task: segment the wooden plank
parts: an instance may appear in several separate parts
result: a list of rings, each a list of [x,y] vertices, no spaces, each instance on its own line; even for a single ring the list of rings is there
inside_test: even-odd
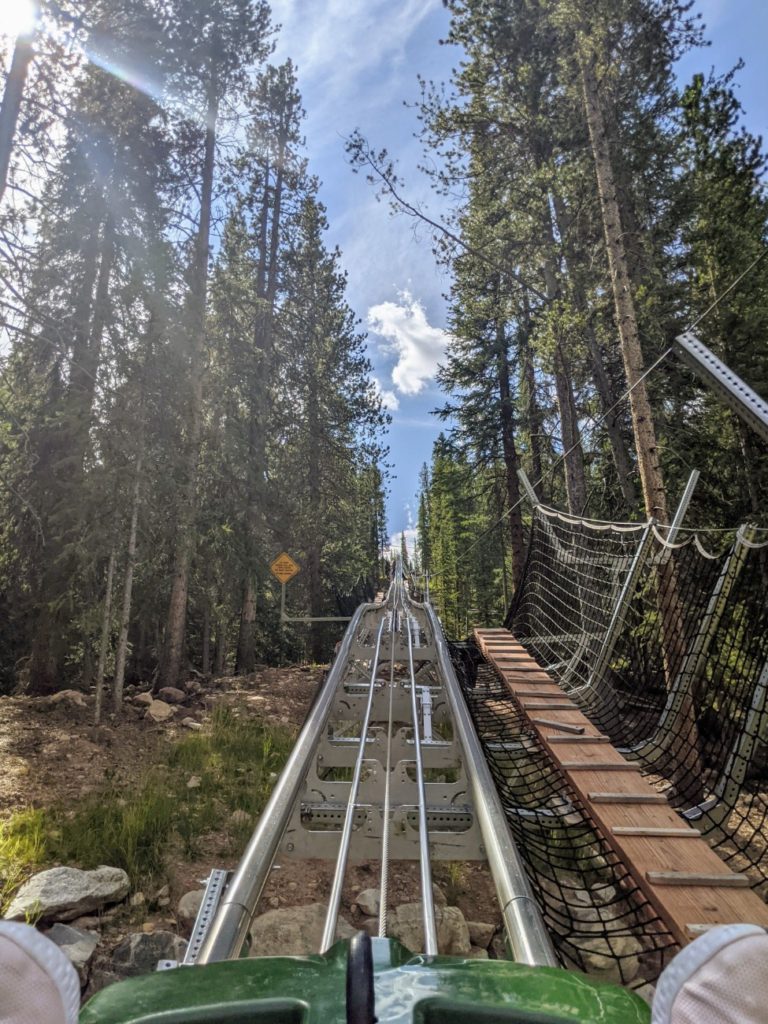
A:
[[[566,743],[595,744],[601,744],[610,743],[610,738],[603,735],[579,735],[577,736],[553,736],[547,737],[547,743],[559,744]]]
[[[562,690],[554,690],[550,692],[549,690],[515,690],[515,697],[538,697],[542,699],[546,697],[553,700],[562,700]]]
[[[564,770],[569,771],[588,771],[611,772],[637,772],[637,768],[629,763],[607,762],[602,763],[585,761],[577,762],[568,762],[562,761],[559,766]]]
[[[746,874],[737,874],[730,872],[722,874],[712,874],[678,871],[648,871],[645,876],[650,884],[655,885],[740,888],[750,888],[750,880]]]
[[[722,879],[733,876],[723,862],[693,828],[686,827],[661,792],[653,788],[630,761],[624,771],[621,755],[575,704],[559,712],[555,707],[557,684],[508,633],[506,643],[497,631],[491,644],[487,642],[485,631],[476,629],[478,645],[516,699],[526,696],[543,697],[538,688],[547,686],[546,709],[552,717],[537,717],[521,699],[520,706],[555,766],[560,769],[571,788],[637,884],[678,942],[685,944],[694,936],[690,928],[701,929],[747,920],[768,927],[768,908],[756,893],[739,882],[724,885]],[[716,878],[717,884],[697,885],[682,881],[681,875]],[[650,880],[666,873],[680,878],[677,884],[656,884]],[[582,756],[591,753],[596,759],[591,763]],[[530,693],[533,683],[538,692]]]
[[[560,722],[551,720],[536,718],[531,718],[532,723],[554,728],[559,729],[565,732],[570,732],[576,734],[583,734],[585,731],[585,727],[570,724],[566,722]]]
[[[599,792],[591,792],[587,794],[590,801],[594,803],[649,804],[663,804],[668,805],[667,799],[664,795],[650,791],[646,793]]]
[[[522,702],[523,706],[526,710],[545,710],[549,711],[554,710],[574,710],[576,706],[572,703],[541,703],[537,701],[529,701],[527,700]]]
[[[660,827],[626,826],[614,826],[611,830],[614,835],[625,836],[641,836],[645,837],[650,836],[667,837],[688,838],[701,839],[701,834],[697,830],[690,828]]]

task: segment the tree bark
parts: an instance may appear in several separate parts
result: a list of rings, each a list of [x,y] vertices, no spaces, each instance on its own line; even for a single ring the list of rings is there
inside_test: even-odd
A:
[[[564,459],[566,491],[568,507],[571,514],[577,516],[582,514],[586,504],[586,485],[583,456],[578,425],[578,419],[571,381],[570,370],[559,341],[556,346],[553,364],[556,392],[561,422],[563,448],[565,455]]]
[[[111,618],[114,574],[116,558],[115,547],[113,546],[110,553],[108,565],[105,596],[104,601],[98,666],[96,680],[95,705],[94,721],[97,726],[101,721],[103,701],[104,680],[107,654],[111,629]]]
[[[0,203],[2,203],[7,186],[12,152],[20,110],[30,64],[34,55],[33,46],[34,35],[25,35],[17,38],[0,109]]]
[[[190,398],[184,465],[185,480],[181,488],[181,498],[174,557],[174,567],[167,619],[164,649],[160,675],[164,685],[177,686],[185,653],[185,634],[190,565],[195,544],[194,540],[197,476],[201,442],[203,391],[202,381],[212,201],[215,165],[216,129],[219,101],[215,71],[212,70],[208,96],[200,213],[188,298]]]
[[[530,322],[526,316],[526,323],[520,336],[519,347],[521,363],[521,373],[525,394],[525,406],[529,428],[532,480],[532,485],[538,498],[543,500],[543,464],[542,455],[543,419],[536,395],[536,386],[534,362],[530,344]]]
[[[666,523],[670,520],[652,411],[644,381],[640,379],[645,369],[633,297],[611,156],[593,60],[582,51],[579,59],[586,118],[593,155],[623,362],[628,386],[633,389],[629,397],[641,485],[647,515]]]
[[[518,472],[520,465],[515,442],[515,426],[510,384],[510,372],[506,336],[503,323],[499,320],[496,329],[497,367],[501,420],[502,448],[505,467],[505,478],[509,511],[509,533],[511,544],[513,585],[516,590],[521,583],[525,559],[525,534],[523,525]],[[503,583],[506,591],[506,575]]]
[[[202,660],[201,666],[203,675],[207,677],[210,673],[211,664],[210,653],[210,634],[211,630],[210,611],[210,601],[206,595],[203,612]]]
[[[567,501],[571,515],[581,515],[586,504],[586,481],[576,406],[570,369],[559,337],[556,342],[553,364],[557,402],[560,415]],[[552,301],[561,294],[555,269],[555,241],[548,198],[542,221],[543,238],[546,249],[543,265],[543,271],[547,297]]]
[[[633,478],[633,467],[621,428],[618,410],[613,408],[618,398],[604,366],[603,355],[593,325],[588,322],[585,329],[585,338],[591,365],[593,378],[598,395],[620,488],[628,510],[633,513],[637,504],[637,494]],[[589,314],[587,299],[577,273],[576,260],[572,246],[568,242],[568,219],[565,205],[561,197],[553,193],[553,205],[559,233],[566,251],[566,261],[570,263],[573,295],[576,307],[588,318]]]
[[[143,448],[143,430],[139,442],[139,450],[135,464],[130,522],[123,589],[119,636],[116,654],[115,674],[113,682],[112,695],[113,705],[117,714],[121,713],[123,697],[123,691],[132,603],[132,591],[137,549],[137,531],[140,501],[141,477],[144,453]]]

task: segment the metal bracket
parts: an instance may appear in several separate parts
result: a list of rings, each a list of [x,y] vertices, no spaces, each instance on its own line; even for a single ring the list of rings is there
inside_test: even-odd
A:
[[[708,349],[693,332],[687,332],[677,337],[673,344],[673,349],[680,359],[709,387],[750,427],[764,440],[768,442],[768,404],[734,372]]]

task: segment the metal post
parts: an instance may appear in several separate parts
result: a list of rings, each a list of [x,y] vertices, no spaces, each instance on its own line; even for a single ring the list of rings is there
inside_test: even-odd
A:
[[[599,686],[611,659],[625,621],[626,614],[634,593],[638,577],[644,564],[653,535],[654,519],[650,519],[645,527],[611,617],[601,648],[598,653],[586,684],[571,691],[576,694],[596,690]]]
[[[525,494],[533,508],[535,508],[541,504],[529,479],[523,468],[519,468],[517,471],[518,477]]]
[[[768,441],[768,404],[734,372],[711,352],[693,332],[688,332],[674,339],[674,351],[703,381],[765,441]]]
[[[703,673],[710,646],[716,633],[732,589],[745,563],[749,547],[749,540],[755,534],[750,526],[741,526],[738,531],[732,547],[723,564],[698,630],[668,693],[664,708],[653,736],[645,742],[621,752],[642,759],[656,758],[665,748],[669,739],[676,733],[677,719],[683,708],[694,681]]]
[[[697,469],[693,469],[690,474],[676,511],[671,524],[667,538],[667,543],[671,544],[675,542],[676,538],[688,509],[696,486],[700,477],[700,473]]]
[[[715,789],[718,800],[724,803],[726,807],[734,806],[745,780],[747,769],[751,761],[755,747],[763,731],[768,687],[768,660],[763,666],[755,688],[744,728],[738,736],[734,748],[730,754],[723,773]]]
[[[375,604],[364,604],[358,608],[345,634],[340,651],[299,735],[296,743],[254,831],[197,958],[197,963],[202,964],[239,957],[264,885],[310,764],[310,760],[322,735],[347,663],[350,649],[355,639],[364,613],[382,607]]]
[[[460,689],[437,617],[431,605],[425,604],[425,609],[432,632],[439,665],[453,714],[456,732],[464,754],[466,772],[471,784],[474,803],[510,946],[515,960],[521,964],[555,967],[559,964],[509,827],[481,746]]]

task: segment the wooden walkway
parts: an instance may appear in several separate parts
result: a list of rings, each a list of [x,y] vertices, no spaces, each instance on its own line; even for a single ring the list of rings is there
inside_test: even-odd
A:
[[[506,629],[477,629],[474,635],[487,661],[494,666],[519,703],[550,756],[581,799],[588,813],[679,943],[684,944],[710,926],[738,922],[753,923],[768,927],[768,907],[752,889],[746,876],[732,872],[695,829],[688,825],[642,775],[635,763],[628,763],[541,667],[528,654]]]

